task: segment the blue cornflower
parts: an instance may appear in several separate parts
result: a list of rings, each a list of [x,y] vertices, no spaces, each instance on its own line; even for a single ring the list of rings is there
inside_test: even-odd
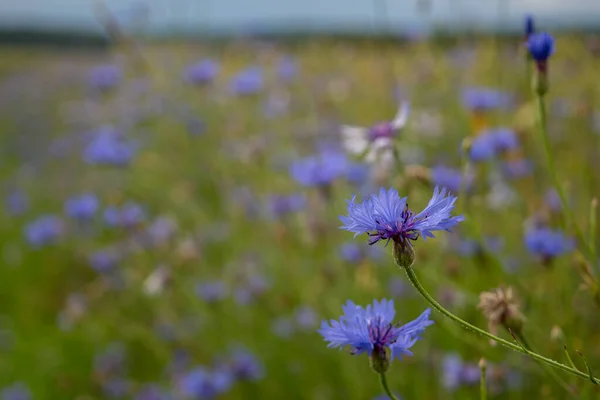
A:
[[[544,261],[548,261],[554,258],[572,250],[574,246],[573,240],[565,235],[564,233],[558,230],[553,230],[546,228],[532,228],[526,232],[524,240],[525,240],[525,244],[530,253],[539,257]]]
[[[551,34],[544,32],[532,34],[528,39],[527,44],[528,49],[531,56],[538,64],[543,66],[548,59],[554,52],[554,39]]]
[[[478,87],[472,87],[463,90],[462,97],[463,105],[467,108],[474,111],[483,111],[495,109],[508,108],[512,103],[512,97],[510,94],[493,89]]]
[[[118,264],[122,257],[120,253],[113,249],[103,249],[95,252],[89,255],[88,260],[89,265],[98,273],[106,273],[116,268]]]
[[[145,384],[136,394],[133,400],[169,400],[173,398],[159,387],[154,384]]]
[[[24,213],[28,208],[28,199],[25,193],[21,191],[14,191],[7,196],[6,196],[5,200],[5,204],[7,212],[12,215],[18,215]]]
[[[535,32],[535,25],[533,17],[534,16],[528,15],[525,18],[525,28],[524,26],[526,40],[527,39]]]
[[[93,165],[104,165],[125,166],[129,164],[137,151],[136,146],[131,142],[125,140],[120,133],[107,126],[94,133],[94,137],[84,150],[83,157],[84,161]]]
[[[197,285],[196,290],[196,294],[207,302],[212,303],[222,300],[226,297],[226,289],[224,283],[221,281],[212,281],[208,282],[204,282]]]
[[[351,183],[357,185],[361,185],[368,181],[371,173],[370,166],[367,164],[358,163],[350,164],[346,173],[346,179]]]
[[[90,87],[94,89],[101,90],[108,90],[118,85],[122,79],[122,73],[121,69],[117,66],[113,65],[102,65],[93,68],[90,71],[88,79]]]
[[[313,308],[308,306],[301,306],[295,310],[294,316],[297,324],[300,328],[307,329],[313,329],[317,324],[317,315]]]
[[[507,128],[497,128],[483,132],[472,141],[470,148],[470,156],[471,160],[477,162],[490,160],[495,157],[500,153],[518,148],[519,142],[515,132]]]
[[[195,399],[211,399],[229,390],[233,384],[234,378],[228,371],[223,370],[209,371],[201,366],[184,375],[179,382],[179,388],[183,395]]]
[[[532,174],[533,166],[532,162],[526,159],[515,159],[513,160],[509,160],[505,162],[501,165],[502,170],[505,176],[510,179],[517,179]]]
[[[70,217],[74,219],[81,220],[87,220],[92,218],[95,214],[99,206],[99,202],[96,196],[88,193],[79,196],[73,197],[69,199],[65,202],[64,209],[65,214]]]
[[[306,205],[306,199],[304,195],[298,194],[294,194],[290,195],[272,195],[268,200],[268,207],[270,216],[277,218],[280,218],[288,214],[296,212],[302,210]]]
[[[35,247],[41,247],[48,244],[54,243],[62,233],[64,227],[63,222],[59,217],[52,215],[47,215],[41,217],[27,225],[24,230],[25,237],[30,244]]]
[[[229,368],[230,371],[237,380],[258,381],[264,377],[264,367],[262,363],[258,358],[243,347],[237,347],[233,352],[231,356]]]
[[[349,300],[342,308],[344,312],[340,320],[322,321],[319,332],[328,343],[329,348],[342,348],[349,346],[352,350],[352,354],[367,353],[371,356],[387,358],[387,349],[391,354],[391,361],[395,358],[401,359],[402,355],[412,355],[410,349],[420,338],[426,327],[434,323],[429,318],[431,310],[427,309],[416,319],[402,326],[394,322],[395,312],[393,300],[382,299],[380,302],[376,300],[365,308],[357,305]]]
[[[107,377],[119,375],[123,375],[125,371],[126,353],[126,348],[121,342],[113,342],[97,354],[94,359],[94,372],[101,377]]]
[[[192,84],[201,85],[207,84],[213,81],[219,73],[220,67],[219,63],[212,59],[208,59],[196,63],[189,66],[185,69],[184,74],[184,79],[188,82]]]
[[[0,400],[30,400],[32,397],[31,393],[29,389],[25,384],[19,382],[4,388],[0,391]]]
[[[465,182],[466,189],[468,192],[471,188],[473,183],[473,176],[469,174],[463,177],[463,173],[458,169],[448,167],[441,165],[431,168],[431,180],[434,185],[448,188],[451,192],[460,192],[462,189],[463,179]]]
[[[146,220],[146,212],[143,207],[133,202],[127,202],[121,208],[113,207],[107,207],[104,212],[103,216],[105,221],[109,226],[130,228],[140,224]]]
[[[461,216],[450,216],[457,198],[449,195],[445,188],[440,189],[436,186],[432,197],[427,206],[422,212],[415,214],[408,209],[407,198],[400,198],[397,191],[393,189],[386,190],[381,188],[379,194],[372,195],[361,203],[356,204],[354,196],[348,203],[348,216],[341,216],[340,218],[344,224],[341,228],[355,233],[355,235],[366,233],[370,236],[369,244],[373,244],[381,240],[392,240],[397,243],[407,244],[421,236],[425,239],[434,236],[432,232],[443,230],[447,231],[465,218]]]
[[[513,150],[519,147],[519,142],[518,138],[516,134],[512,129],[506,128],[495,128],[497,129],[490,130],[489,134],[493,137],[494,141],[495,150],[498,152],[503,152]]]
[[[290,173],[293,178],[301,184],[305,186],[326,186],[332,183],[332,181],[340,177],[344,176],[349,166],[349,162],[347,156],[343,153],[336,150],[324,150],[319,155],[306,158],[293,162],[290,168]]]
[[[298,67],[294,59],[290,56],[285,56],[279,60],[277,67],[277,74],[282,81],[288,82],[292,80],[297,75],[298,71]]]
[[[240,72],[235,76],[234,76],[230,82],[229,88],[232,93],[240,95],[250,95],[258,93],[263,89],[264,83],[263,71],[260,67],[254,66],[255,67],[250,67]]]
[[[352,242],[348,242],[340,245],[340,255],[342,259],[348,262],[352,263],[356,263],[360,262],[363,258],[363,252],[359,244]]]
[[[488,133],[483,133],[475,138],[471,143],[469,151],[469,156],[472,161],[477,162],[488,161],[496,156],[496,142],[494,136]]]
[[[556,189],[549,189],[546,193],[544,197],[544,201],[546,205],[550,208],[550,210],[554,212],[558,212],[562,208],[562,204],[561,199]]]

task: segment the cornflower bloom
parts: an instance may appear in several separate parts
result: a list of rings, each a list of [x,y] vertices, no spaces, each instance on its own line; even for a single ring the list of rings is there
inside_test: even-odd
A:
[[[27,225],[24,230],[24,233],[27,240],[32,246],[38,248],[55,242],[64,231],[63,221],[59,217],[52,215],[47,215],[41,217]]]
[[[263,89],[264,83],[263,70],[257,66],[250,67],[240,72],[230,80],[229,88],[232,93],[240,95],[252,95],[258,93]]]
[[[554,52],[554,38],[548,33],[542,32],[530,35],[527,42],[527,47],[531,56],[536,63],[537,68],[540,73],[545,75],[547,71],[547,61]]]
[[[219,73],[220,67],[219,63],[211,59],[207,59],[196,63],[189,66],[185,69],[184,74],[184,80],[190,84],[201,85],[205,85],[213,81]]]
[[[132,142],[128,141],[118,132],[109,127],[104,127],[94,133],[94,137],[84,150],[83,155],[84,162],[94,165],[103,165],[126,166],[131,162],[137,150],[136,145]]]
[[[345,224],[340,228],[355,233],[355,236],[365,233],[369,236],[369,245],[374,244],[381,240],[393,241],[394,258],[397,264],[402,267],[409,267],[414,260],[414,252],[411,242],[423,236],[424,240],[428,237],[434,238],[433,232],[443,230],[448,231],[458,223],[464,220],[464,216],[450,216],[457,198],[448,194],[447,190],[436,187],[432,197],[427,206],[424,210],[417,214],[408,209],[407,198],[401,198],[395,189],[386,190],[381,188],[379,194],[374,194],[367,198],[362,203],[356,204],[354,196],[348,203],[348,216],[340,216],[341,221]]]
[[[116,86],[121,82],[123,76],[121,70],[118,66],[112,65],[101,65],[94,68],[90,70],[88,79],[90,87],[94,89],[103,91],[111,89]]]
[[[227,371],[209,371],[201,366],[185,374],[179,382],[179,388],[183,395],[195,399],[211,399],[229,390],[234,382],[234,377]]]
[[[572,250],[574,246],[573,240],[560,231],[541,227],[528,230],[525,235],[525,244],[530,253],[540,258],[544,264],[550,263],[554,258]]]
[[[92,219],[99,207],[99,202],[96,196],[88,193],[78,196],[69,198],[65,203],[64,208],[64,212],[71,218],[78,220],[87,220]]]
[[[328,343],[328,348],[342,348],[349,346],[352,350],[352,354],[368,353],[371,359],[372,367],[377,373],[384,373],[389,366],[389,362],[396,358],[401,359],[402,355],[412,355],[410,349],[420,338],[426,327],[434,323],[429,318],[431,310],[427,309],[416,319],[404,325],[394,324],[395,312],[393,300],[382,299],[380,302],[376,300],[365,308],[357,305],[349,300],[342,308],[344,313],[339,320],[322,321],[319,332]]]
[[[462,172],[458,169],[448,167],[440,165],[431,168],[430,177],[433,184],[437,186],[445,187],[454,192],[461,192],[462,187],[464,181],[465,188],[468,192],[472,187],[474,178],[472,174],[468,174],[464,176]]]
[[[349,166],[349,162],[345,154],[336,150],[324,150],[317,156],[312,156],[293,162],[290,168],[290,174],[294,179],[304,186],[313,187],[311,186],[321,187],[328,186],[336,179],[345,175]]]
[[[343,146],[346,151],[352,154],[365,156],[365,161],[372,164],[373,163],[379,162],[385,165],[391,165],[394,161],[392,144],[396,134],[406,125],[410,109],[409,103],[403,102],[392,120],[378,123],[368,128],[362,127],[343,125],[341,131]]]
[[[29,389],[25,384],[19,382],[4,388],[0,391],[0,399],[5,400],[30,400],[32,397],[31,393]]]

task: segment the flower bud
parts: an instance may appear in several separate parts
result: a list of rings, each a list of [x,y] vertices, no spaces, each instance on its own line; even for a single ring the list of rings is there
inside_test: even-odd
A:
[[[397,265],[402,268],[406,268],[410,267],[414,263],[415,257],[415,253],[413,248],[411,244],[408,240],[393,240],[393,254],[394,260]]]
[[[375,347],[372,352],[369,359],[370,361],[370,365],[373,371],[380,374],[386,373],[389,368],[390,362],[388,356],[384,347]]]

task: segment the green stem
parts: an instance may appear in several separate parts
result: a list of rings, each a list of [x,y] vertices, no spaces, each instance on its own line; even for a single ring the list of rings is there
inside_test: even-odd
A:
[[[548,169],[554,186],[559,196],[561,204],[564,225],[567,229],[573,226],[579,243],[583,246],[588,258],[592,254],[590,247],[581,229],[574,219],[571,214],[571,209],[568,205],[566,195],[558,179],[552,148],[547,130],[546,113],[545,103],[543,94],[536,94],[537,100],[541,135],[547,159]]]
[[[558,375],[557,375],[555,371],[544,364],[540,362],[539,364],[547,375],[559,386],[569,393],[569,394],[574,395],[573,388]],[[525,338],[522,332],[514,332],[515,335],[524,348],[530,352],[534,352],[533,351],[527,340]]]
[[[409,280],[425,300],[430,303],[433,308],[447,317],[459,324],[465,329],[470,330],[496,342],[510,349],[521,353],[527,355],[536,360],[551,366],[578,376],[587,380],[592,380],[595,384],[600,384],[600,379],[594,378],[590,378],[589,374],[583,372],[528,350],[522,346],[513,343],[494,335],[471,324],[463,320],[446,309],[437,302],[423,287],[417,278],[415,273],[412,267],[405,267],[404,269]]]
[[[480,376],[480,400],[487,400],[487,393],[486,376],[487,368],[486,363],[484,359],[481,359],[479,364],[481,373]]]
[[[398,399],[390,390],[388,386],[386,377],[385,373],[380,373],[379,376],[380,383],[384,391],[391,400],[398,400]]]

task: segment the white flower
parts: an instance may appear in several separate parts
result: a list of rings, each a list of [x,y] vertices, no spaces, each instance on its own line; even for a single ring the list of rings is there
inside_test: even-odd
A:
[[[403,102],[400,106],[392,121],[376,125],[370,128],[344,125],[341,127],[342,143],[344,150],[353,155],[365,155],[365,161],[371,164],[378,164],[382,166],[390,166],[394,164],[393,145],[393,133],[398,131],[406,125],[410,108],[408,102]]]

